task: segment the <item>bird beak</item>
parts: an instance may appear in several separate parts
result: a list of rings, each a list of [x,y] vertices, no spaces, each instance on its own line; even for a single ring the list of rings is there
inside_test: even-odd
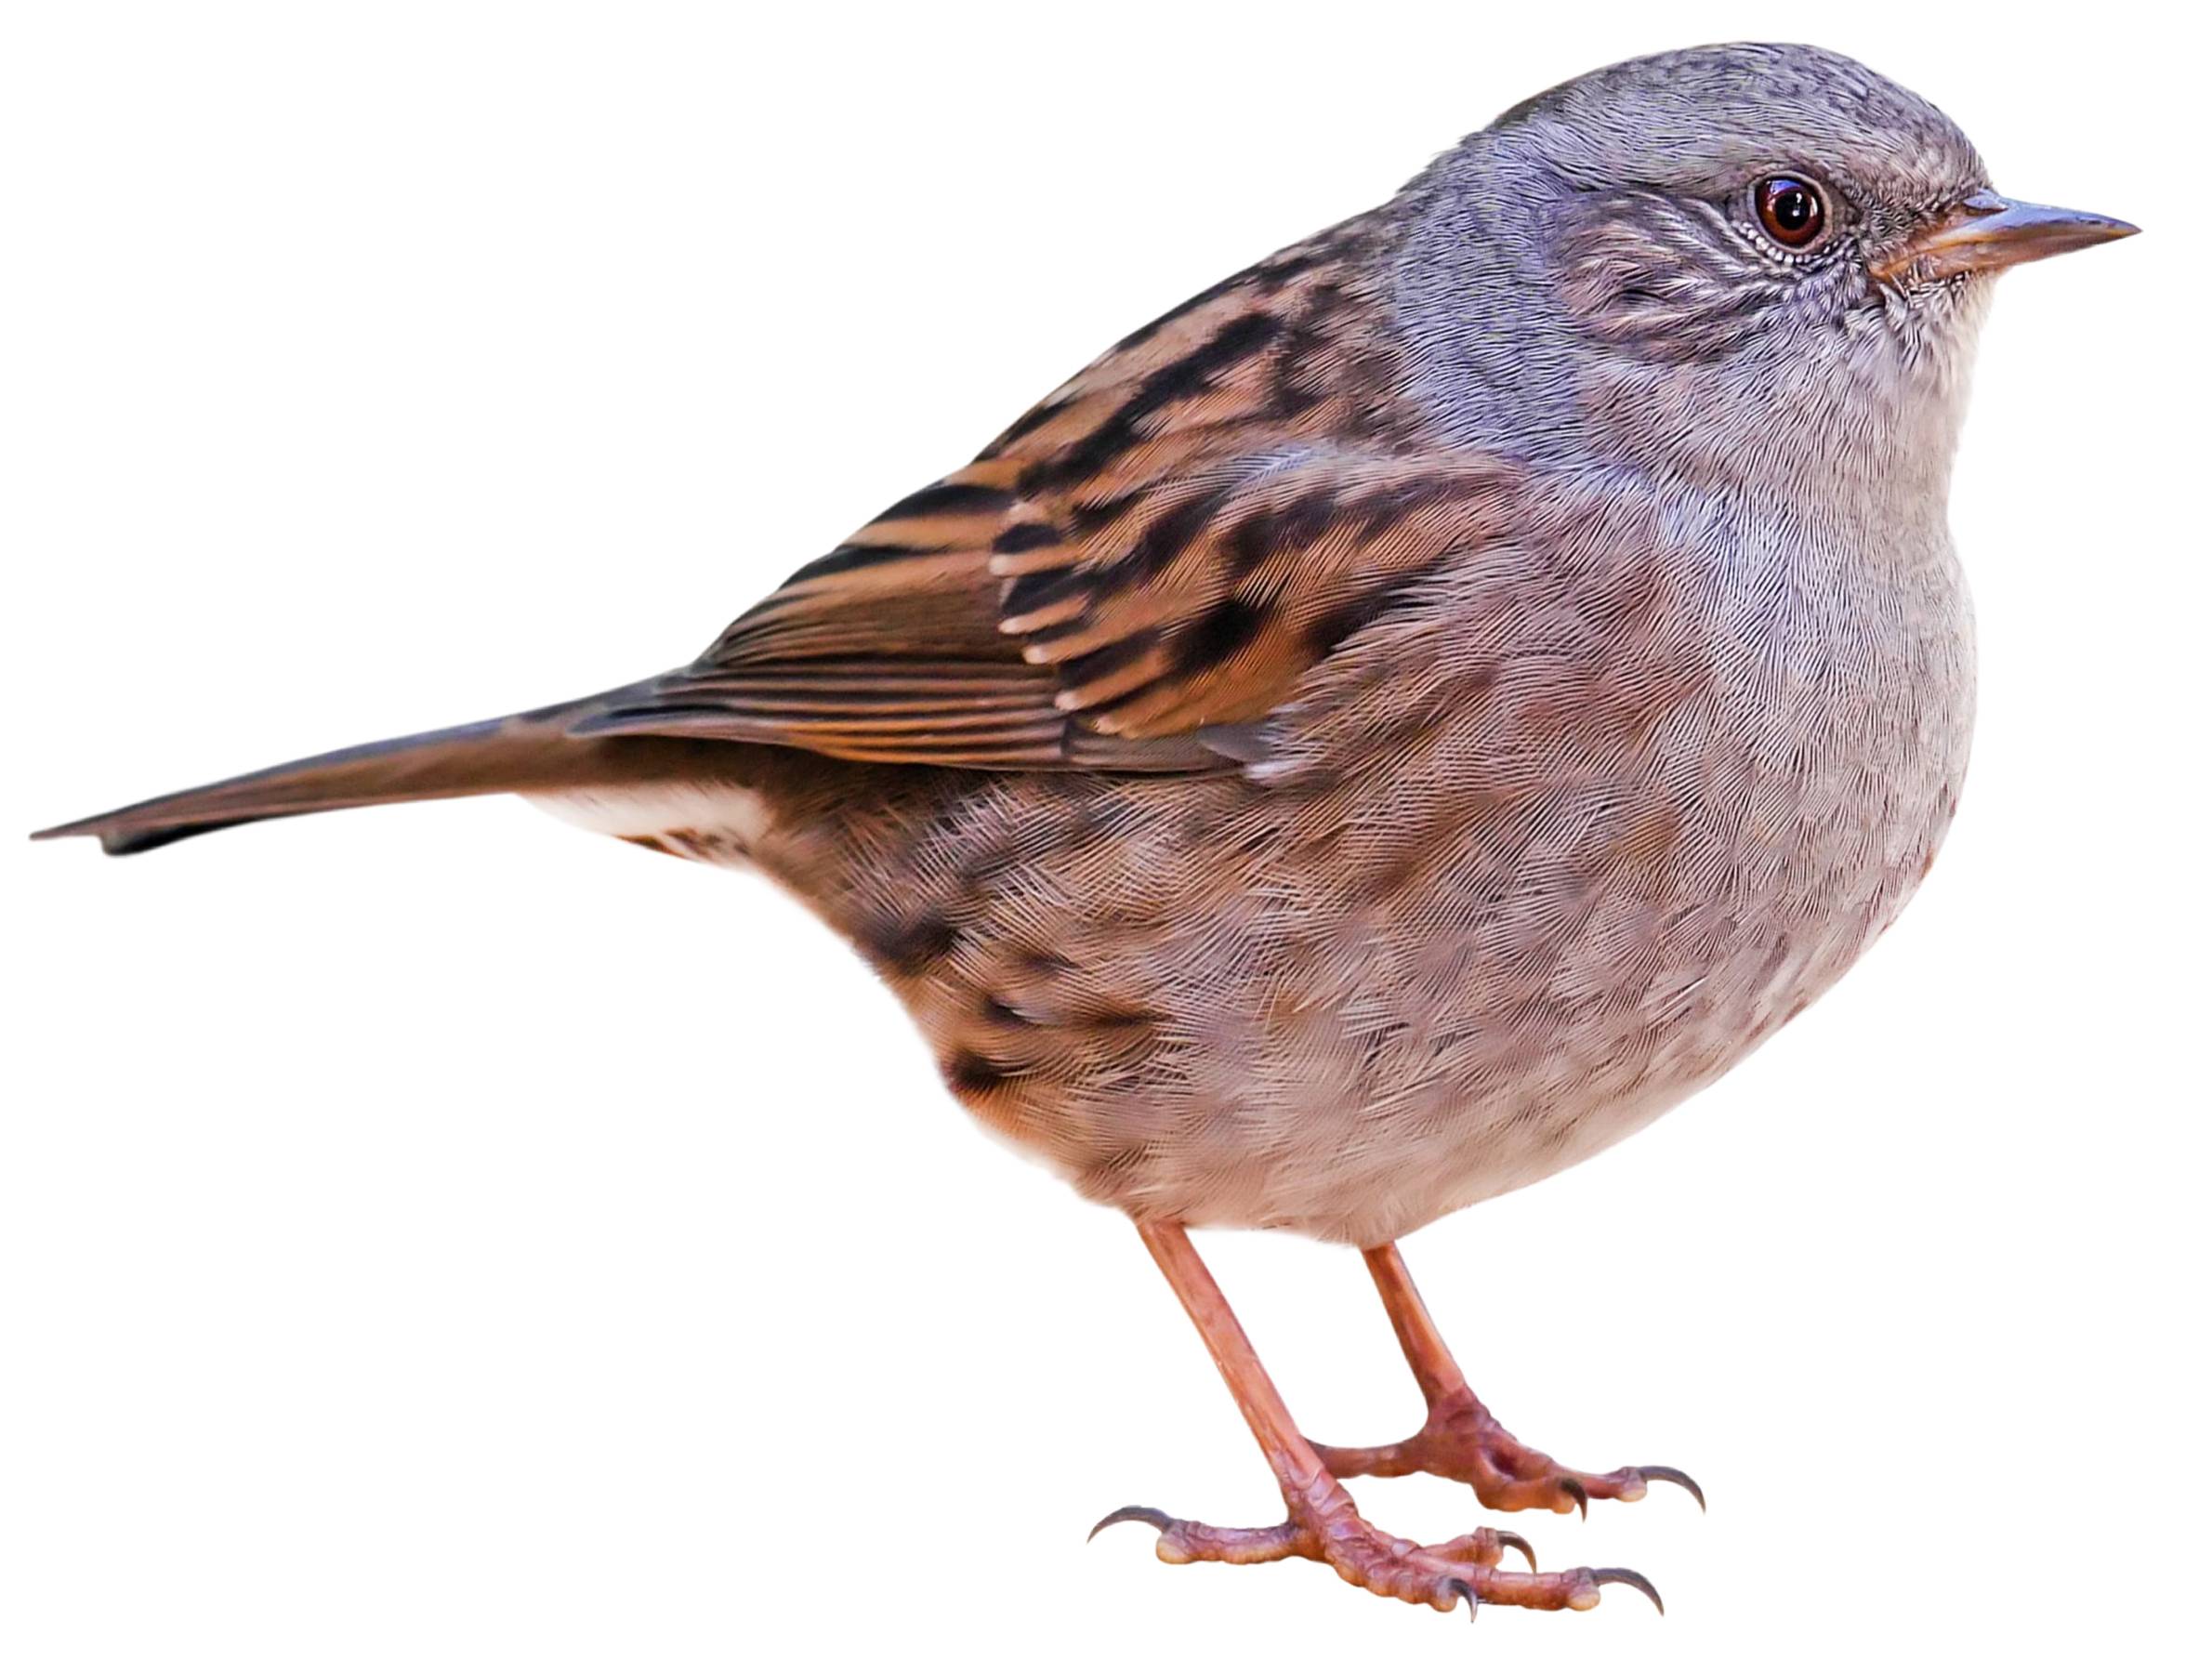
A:
[[[1873,274],[1884,280],[1907,276],[1929,282],[1970,272],[1992,272],[2100,243],[2137,234],[2137,226],[2100,215],[2012,200],[1984,190],[1969,197],[1872,263]]]

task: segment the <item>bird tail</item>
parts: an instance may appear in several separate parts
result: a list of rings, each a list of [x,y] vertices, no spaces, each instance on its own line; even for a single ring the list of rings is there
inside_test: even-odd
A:
[[[145,851],[190,836],[267,819],[388,803],[515,792],[552,791],[651,778],[661,751],[689,746],[649,739],[597,739],[573,736],[573,728],[605,701],[598,697],[506,718],[411,735],[315,756],[39,831],[33,839],[96,836],[110,855]]]

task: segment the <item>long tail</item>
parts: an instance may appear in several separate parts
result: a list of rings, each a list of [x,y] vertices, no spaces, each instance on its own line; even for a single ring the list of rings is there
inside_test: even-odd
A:
[[[330,752],[39,831],[33,839],[96,836],[110,855],[134,854],[194,836],[261,820],[379,804],[515,792],[524,793],[648,780],[694,745],[644,738],[587,738],[572,735],[572,728],[604,703],[599,697],[527,713]]]

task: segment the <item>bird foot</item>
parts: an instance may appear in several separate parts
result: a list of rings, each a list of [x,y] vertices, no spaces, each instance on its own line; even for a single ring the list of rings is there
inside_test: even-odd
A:
[[[1290,1518],[1273,1527],[1222,1527],[1174,1518],[1158,1509],[1134,1506],[1116,1510],[1099,1521],[1090,1535],[1121,1521],[1142,1521],[1159,1531],[1154,1551],[1163,1561],[1178,1564],[1202,1560],[1248,1564],[1299,1558],[1324,1561],[1345,1581],[1375,1594],[1446,1612],[1464,1604],[1471,1616],[1483,1602],[1547,1610],[1587,1610],[1599,1604],[1602,1585],[1626,1583],[1645,1594],[1664,1612],[1658,1592],[1642,1574],[1622,1568],[1577,1568],[1559,1573],[1538,1573],[1532,1547],[1517,1534],[1484,1527],[1436,1546],[1421,1546],[1383,1532],[1360,1517],[1348,1497],[1333,1481],[1309,1498],[1292,1497]],[[1499,1563],[1508,1547],[1526,1556],[1530,1571],[1506,1570]]]
[[[1470,1389],[1461,1387],[1438,1396],[1422,1429],[1412,1438],[1385,1446],[1352,1448],[1313,1444],[1331,1473],[1342,1478],[1356,1475],[1389,1477],[1425,1472],[1470,1485],[1481,1506],[1497,1510],[1546,1509],[1556,1513],[1587,1512],[1591,1498],[1639,1501],[1652,1481],[1680,1485],[1705,1508],[1703,1491],[1688,1474],[1665,1465],[1628,1466],[1602,1474],[1574,1470],[1520,1442],[1498,1423]]]

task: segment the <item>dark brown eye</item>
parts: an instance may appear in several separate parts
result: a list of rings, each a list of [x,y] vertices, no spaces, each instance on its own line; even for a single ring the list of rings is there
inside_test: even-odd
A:
[[[1825,218],[1825,206],[1818,189],[1804,180],[1791,176],[1777,176],[1758,183],[1754,193],[1758,220],[1767,233],[1787,249],[1803,249],[1820,236]]]

